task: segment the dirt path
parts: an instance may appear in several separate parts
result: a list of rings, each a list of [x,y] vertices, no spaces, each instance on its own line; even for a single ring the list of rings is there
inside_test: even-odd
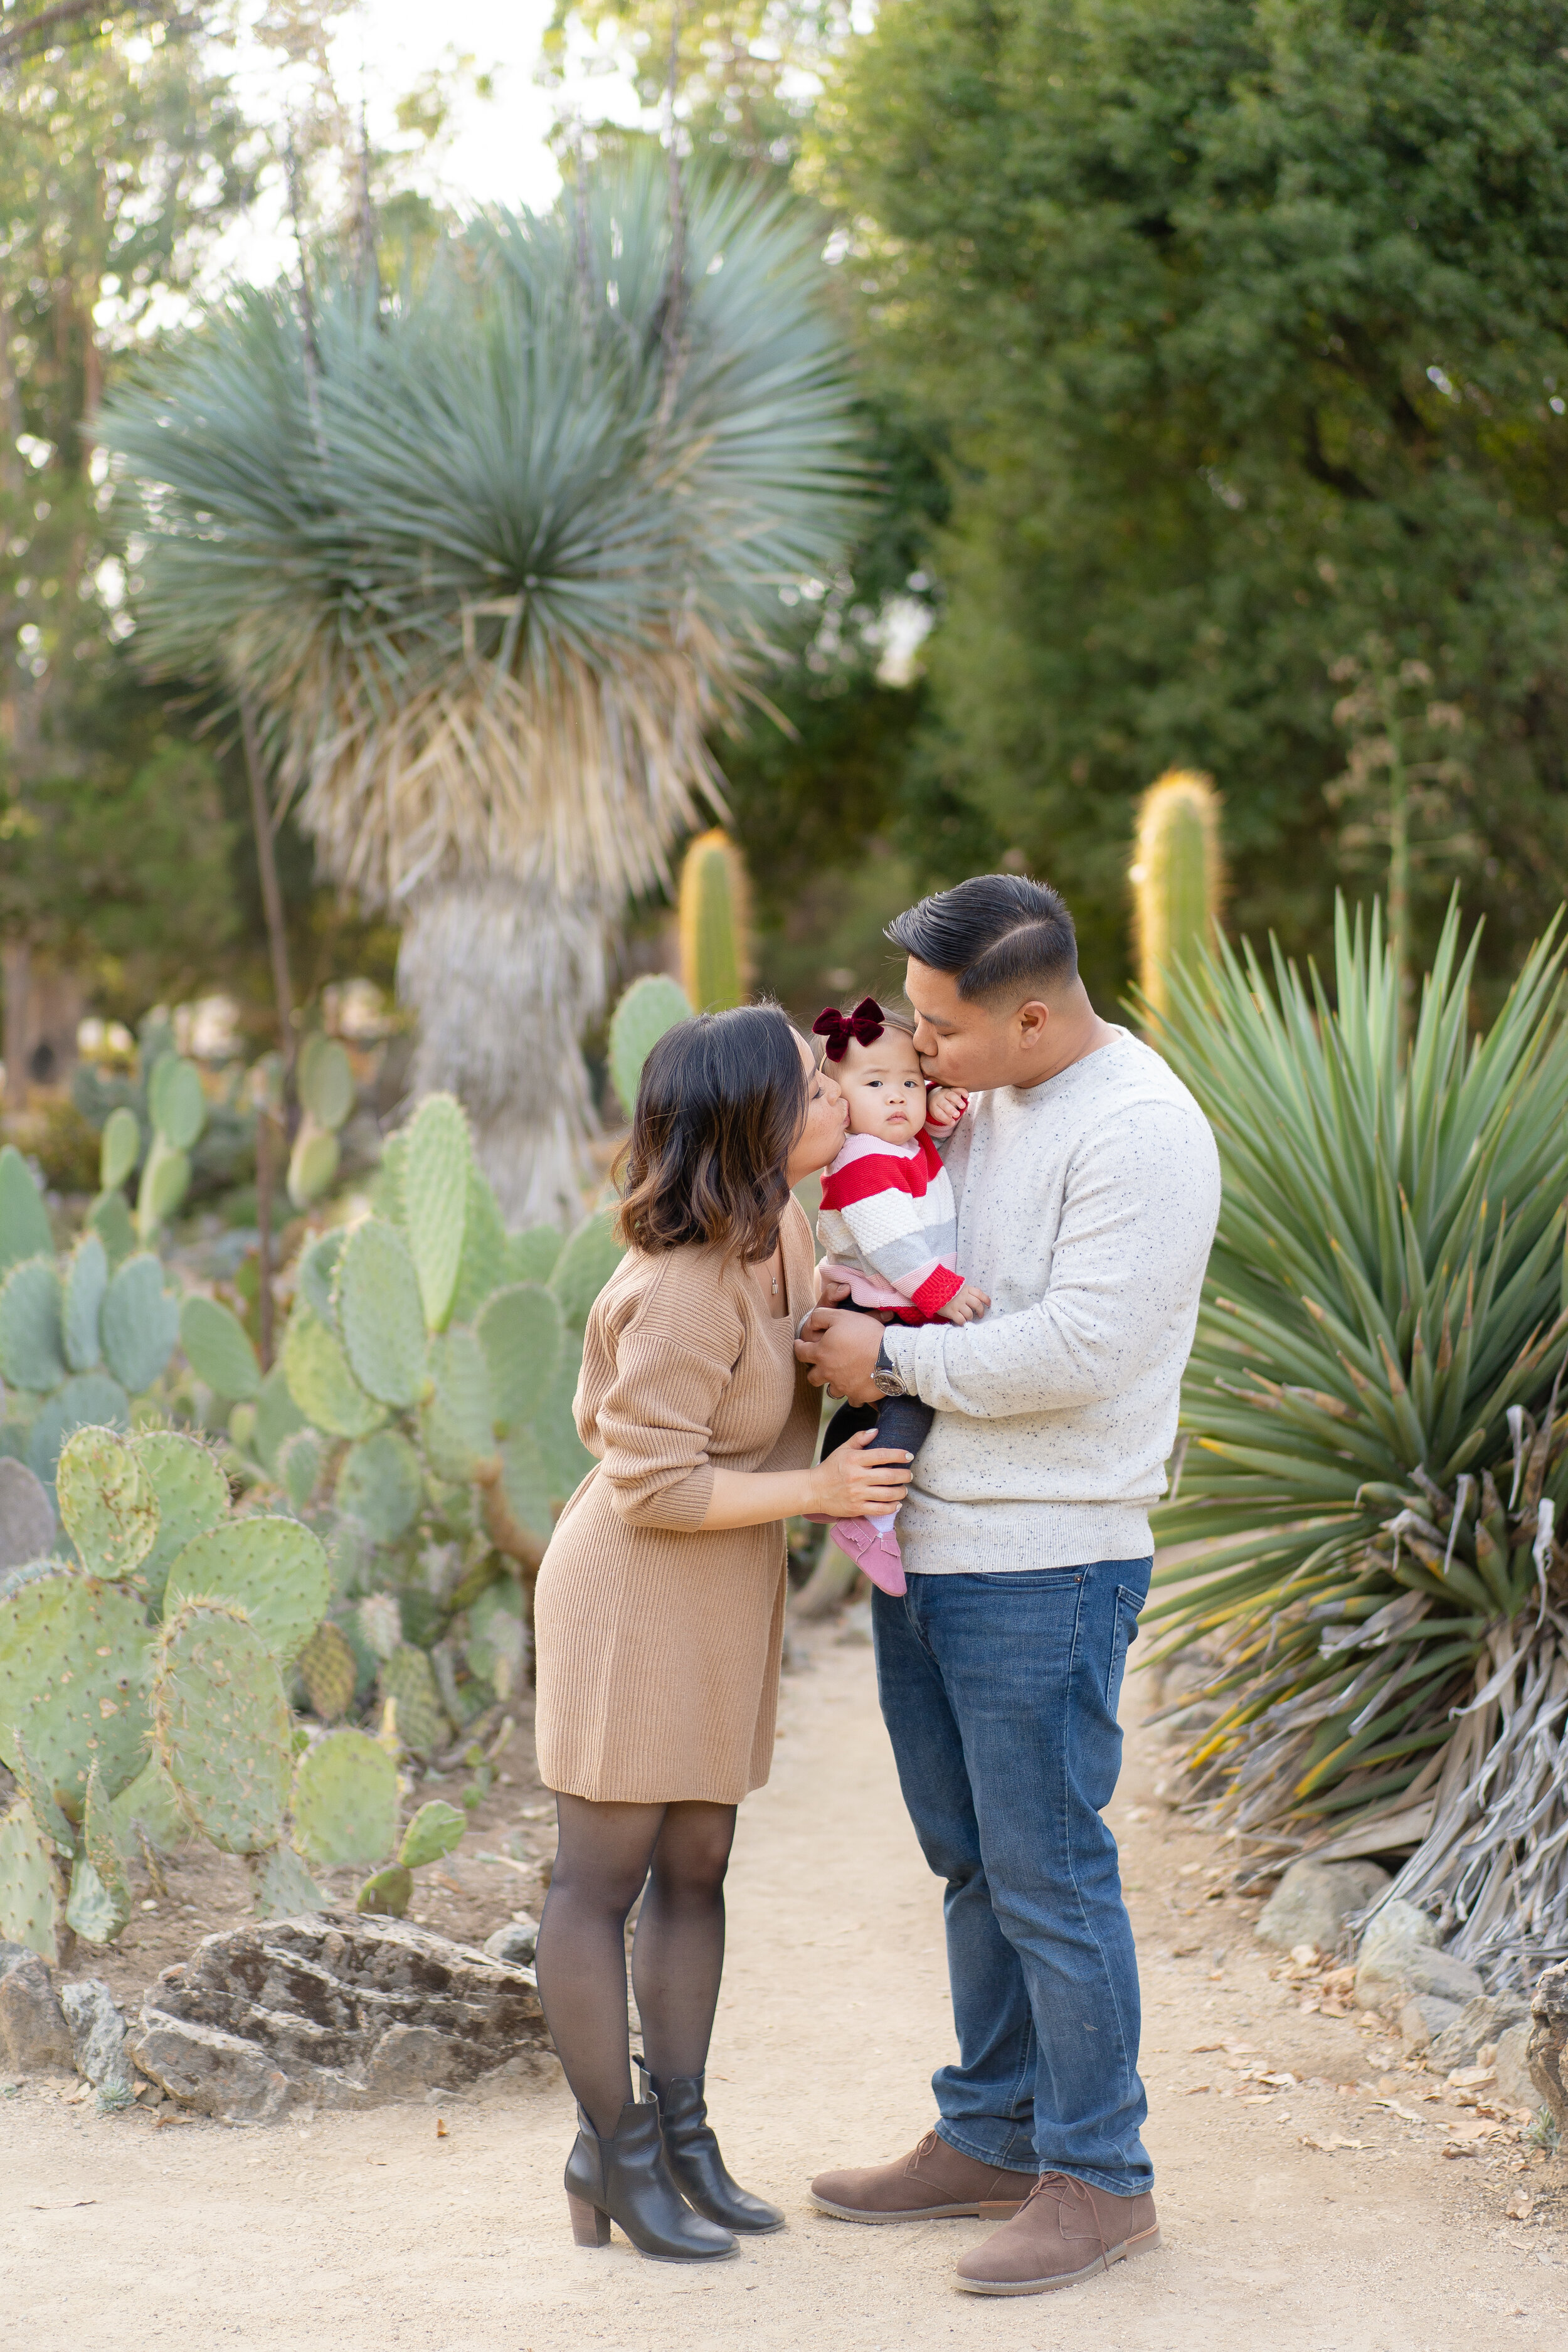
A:
[[[710,2273],[645,2263],[619,2238],[606,2254],[572,2247],[559,2177],[572,2126],[564,2086],[491,2107],[425,2108],[247,2132],[98,2116],[26,2089],[0,2103],[0,2343],[7,2352],[203,2352],[235,2336],[258,2352],[349,2352],[389,2345],[447,2352],[661,2352],[664,2347],[729,2352],[921,2352],[949,2343],[1055,2352],[1559,2352],[1568,2329],[1568,2235],[1552,2205],[1525,2224],[1504,2217],[1518,2156],[1443,2159],[1458,2116],[1353,2021],[1305,2014],[1251,1938],[1252,1906],[1204,1895],[1214,1843],[1174,1824],[1153,1793],[1163,1758],[1152,1733],[1135,1732],[1115,1812],[1142,1956],[1152,2150],[1167,2251],[1063,2295],[992,2304],[954,2295],[947,2273],[982,2225],[959,2222],[868,2231],[811,2215],[802,2192],[818,2165],[894,2154],[929,2123],[928,2074],[951,2046],[938,1899],[900,1809],[866,1646],[816,1631],[804,1670],[789,1678],[774,1780],[744,1811],[732,1885],[731,1958],[711,2075],[713,2108],[738,2174],[788,2204],[790,2229]],[[1143,1711],[1134,1683],[1123,1717]]]

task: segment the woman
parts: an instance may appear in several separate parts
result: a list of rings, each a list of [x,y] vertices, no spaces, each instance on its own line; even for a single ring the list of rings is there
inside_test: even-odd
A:
[[[606,2244],[612,2217],[644,2252],[667,2259],[708,2260],[735,2252],[735,2234],[780,2228],[784,2216],[731,2181],[706,2117],[702,2080],[722,1967],[724,1877],[740,1799],[766,1780],[772,1757],[785,1591],[784,1518],[805,1511],[833,1517],[896,1508],[910,1483],[907,1454],[874,1448],[869,1431],[813,1469],[820,1400],[794,1359],[794,1334],[814,1300],[814,1260],[807,1222],[789,1188],[835,1157],[846,1127],[842,1095],[776,1006],[704,1015],[668,1031],[650,1053],[637,1094],[619,1226],[629,1251],[591,1312],[574,1412],[584,1442],[600,1459],[563,1512],[537,1580],[538,1742],[541,1773],[558,1801],[559,1846],[537,1946],[537,1980],[550,2031],[578,2102],[581,2129],[565,2176],[577,2242]],[[649,2095],[633,2100],[626,2025],[625,1921],[643,1892],[631,1962]]]

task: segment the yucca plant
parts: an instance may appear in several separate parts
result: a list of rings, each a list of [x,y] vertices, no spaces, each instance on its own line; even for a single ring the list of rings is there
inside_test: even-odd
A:
[[[1211,1118],[1223,1155],[1224,1202],[1184,1399],[1178,1492],[1156,1516],[1159,1542],[1205,1547],[1162,1573],[1165,1653],[1198,1643],[1220,1660],[1208,1696],[1221,1706],[1191,1757],[1217,1815],[1261,1851],[1415,1852],[1397,1882],[1502,1983],[1568,1948],[1568,1559],[1556,1535],[1568,1495],[1568,1026],[1556,929],[1531,950],[1501,1013],[1485,1034],[1471,1034],[1468,999],[1479,933],[1463,949],[1457,906],[1447,919],[1407,1047],[1401,1047],[1397,976],[1375,909],[1368,925],[1336,915],[1333,991],[1273,953],[1273,987],[1253,951],[1226,947],[1172,974],[1172,1011],[1156,1041]]]
[[[402,982],[421,1019],[415,1090],[451,1086],[468,1108],[484,1163],[510,1220],[576,1220],[578,1150],[592,1117],[577,1036],[603,1003],[605,929],[628,897],[666,879],[666,850],[718,793],[707,738],[752,688],[781,584],[832,569],[857,517],[860,481],[847,360],[821,299],[826,277],[810,221],[784,198],[722,176],[690,174],[676,217],[664,158],[645,152],[610,167],[545,215],[488,214],[447,244],[424,280],[390,298],[323,269],[306,310],[289,288],[236,293],[109,402],[95,428],[142,484],[141,644],[164,671],[210,676],[256,707],[275,772],[335,879],[405,919]]]

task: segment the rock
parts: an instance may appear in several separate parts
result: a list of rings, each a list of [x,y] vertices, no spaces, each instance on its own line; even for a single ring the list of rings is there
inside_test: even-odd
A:
[[[314,1914],[237,1928],[205,1937],[188,1962],[164,1970],[147,1995],[127,2043],[135,2064],[174,2098],[225,2122],[265,2122],[293,2107],[356,2108],[482,2084],[516,2061],[549,2050],[532,1971],[393,1917]],[[531,2080],[532,2071],[513,2067],[511,2080]]]
[[[1357,2006],[1393,2016],[1398,2014],[1415,1997],[1434,1997],[1460,2005],[1482,1996],[1485,1989],[1478,1970],[1430,1942],[1415,1942],[1399,1936],[1385,1936],[1368,1952],[1364,1947],[1356,1967],[1354,1996]]]
[[[1402,2036],[1414,2050],[1426,2049],[1453,2024],[1462,2012],[1460,2004],[1430,1996],[1415,1996],[1405,2003],[1399,2012],[1397,2022]]]
[[[22,1461],[7,1456],[0,1458],[0,1572],[37,1560],[51,1550],[56,1530],[56,1517],[47,1489]]]
[[[1451,2023],[1433,2041],[1430,2063],[1445,2072],[1476,2063],[1482,2046],[1499,2044],[1507,2031],[1521,2022],[1528,2025],[1530,2013],[1527,2004],[1516,1995],[1496,1997],[1483,1996],[1467,2002]]]
[[[1375,1863],[1356,1861],[1335,1864],[1318,1863],[1308,1857],[1290,1864],[1256,1923],[1255,1932],[1260,1939],[1287,1952],[1307,1944],[1324,1955],[1332,1954],[1340,1943],[1346,1918],[1370,1905],[1390,1882],[1390,1874]]]
[[[1508,2027],[1498,2042],[1495,2064],[1495,2096],[1500,2105],[1535,2108],[1540,2105],[1540,2097],[1530,2073],[1527,2054],[1531,2025],[1529,2020]]]
[[[1535,2091],[1547,2108],[1560,2134],[1568,2135],[1568,1961],[1545,1969],[1536,1982],[1531,1998],[1531,2027],[1528,2045],[1528,2067]]]
[[[112,2096],[130,2097],[134,2087],[125,2050],[125,2024],[108,1986],[96,1979],[66,1984],[60,1990],[60,2005],[70,2030],[75,2067],[94,2086]]]
[[[0,1976],[0,2048],[19,2072],[71,2072],[74,2064],[70,2032],[43,1959],[28,1950],[8,1963]]]
[[[1358,1960],[1371,1956],[1383,1943],[1395,1940],[1437,1948],[1442,1940],[1431,1916],[1401,1898],[1393,1898],[1383,1904],[1368,1922],[1358,1943]]]
[[[486,1938],[482,1948],[487,1954],[509,1966],[531,1967],[534,1961],[539,1925],[531,1917],[523,1916],[513,1919]]]

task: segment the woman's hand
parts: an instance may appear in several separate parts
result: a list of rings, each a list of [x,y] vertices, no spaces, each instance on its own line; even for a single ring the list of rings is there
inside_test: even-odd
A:
[[[858,1432],[818,1465],[814,1476],[821,1490],[813,1508],[835,1518],[861,1517],[895,1512],[905,1498],[912,1477],[912,1457],[903,1449],[878,1448],[875,1431]]]

